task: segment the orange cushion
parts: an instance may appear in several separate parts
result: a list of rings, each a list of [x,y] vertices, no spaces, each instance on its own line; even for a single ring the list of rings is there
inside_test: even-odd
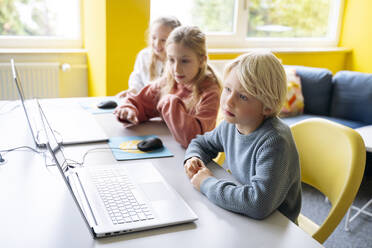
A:
[[[293,68],[286,68],[285,71],[286,71],[287,81],[287,93],[286,100],[279,115],[281,117],[288,117],[302,114],[304,109],[304,99],[302,94],[301,85],[301,81],[300,77],[296,75],[296,70]]]

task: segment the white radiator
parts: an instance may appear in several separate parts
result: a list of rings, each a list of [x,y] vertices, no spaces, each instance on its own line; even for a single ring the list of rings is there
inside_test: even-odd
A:
[[[23,90],[26,98],[55,98],[59,97],[59,79],[60,63],[15,63]],[[19,99],[19,95],[14,82],[13,81],[10,63],[0,63],[0,100],[12,100]]]

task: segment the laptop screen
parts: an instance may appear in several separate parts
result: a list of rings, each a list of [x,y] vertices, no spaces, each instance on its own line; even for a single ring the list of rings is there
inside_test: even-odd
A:
[[[37,147],[38,146],[43,146],[42,142],[41,141],[42,139],[38,130],[36,122],[36,118],[39,116],[35,116],[35,113],[38,113],[35,105],[33,101],[31,100],[26,100],[21,82],[13,59],[10,60],[12,73],[13,80],[15,84],[20,98],[21,104],[26,116],[27,122],[31,132],[34,141]]]
[[[39,111],[41,119],[41,124],[42,122],[44,134],[51,150],[50,152],[54,154],[57,164],[57,166],[60,165],[63,172],[66,172],[68,168],[68,164],[66,159],[62,150],[61,142],[59,142],[55,134],[55,133],[50,125],[40,104],[38,100],[36,98],[36,101]]]
[[[36,101],[40,114],[44,132],[47,140],[46,145],[48,149],[56,163],[56,165],[75,203],[78,207],[78,209],[82,217],[92,236],[96,238],[95,234],[90,226],[88,221],[80,204],[74,193],[69,181],[65,173],[68,169],[68,164],[65,156],[62,150],[61,142],[58,141],[54,133],[52,128],[49,123],[39,102],[36,99]]]

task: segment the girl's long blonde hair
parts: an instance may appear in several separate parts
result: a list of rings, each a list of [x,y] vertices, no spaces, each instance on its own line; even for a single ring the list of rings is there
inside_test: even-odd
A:
[[[193,80],[192,89],[192,96],[190,99],[186,99],[185,103],[188,110],[195,106],[199,100],[201,94],[203,89],[202,83],[208,78],[217,84],[220,89],[221,85],[219,78],[212,67],[208,65],[207,61],[207,57],[206,40],[205,35],[198,27],[194,26],[182,26],[176,28],[172,31],[168,37],[165,47],[169,46],[170,44],[175,43],[180,44],[194,51],[200,61],[202,61],[199,71]],[[162,95],[166,94],[171,93],[175,86],[176,82],[167,66],[165,73],[167,84],[162,89]]]
[[[179,20],[175,17],[171,16],[163,16],[165,17],[160,17],[156,19],[151,23],[150,27],[147,31],[147,39],[148,46],[152,47],[151,46],[151,31],[150,33],[151,27],[152,27],[157,24],[163,25],[168,27],[172,29],[172,30],[177,27],[181,26],[181,24]],[[150,64],[149,69],[150,81],[152,81],[158,77],[161,75],[157,75],[156,66],[157,62],[159,59],[153,51],[151,49],[151,53]]]

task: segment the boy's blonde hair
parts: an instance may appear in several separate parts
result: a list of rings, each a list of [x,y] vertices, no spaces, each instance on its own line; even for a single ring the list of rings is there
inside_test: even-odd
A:
[[[147,35],[147,40],[148,46],[151,46],[151,39],[152,39],[150,30],[154,25],[158,24],[166,26],[172,29],[172,30],[177,27],[181,26],[181,22],[175,17],[171,16],[164,16],[156,19],[152,22],[148,30],[146,31]],[[149,69],[150,81],[154,80],[155,79],[161,75],[157,75],[156,68],[156,64],[158,59],[155,53],[151,50],[151,56]]]
[[[171,44],[175,43],[180,44],[194,51],[198,58],[202,63],[198,72],[198,73],[193,80],[194,82],[192,88],[192,98],[186,102],[186,108],[189,109],[197,103],[199,99],[202,92],[202,83],[208,76],[211,81],[214,81],[220,88],[220,82],[216,74],[212,68],[207,64],[207,59],[206,38],[204,33],[196,26],[182,26],[174,29],[168,37],[165,47],[167,47]],[[166,94],[170,92],[174,87],[176,82],[171,73],[168,69],[166,69],[167,85],[163,89],[161,94]]]
[[[279,113],[286,98],[287,86],[286,74],[283,66],[279,59],[275,55],[270,52],[264,51],[253,51],[240,56],[227,65],[224,71],[224,80],[234,68],[241,85],[248,93],[256,98],[267,108],[271,109],[273,113],[269,116],[277,116]]]

